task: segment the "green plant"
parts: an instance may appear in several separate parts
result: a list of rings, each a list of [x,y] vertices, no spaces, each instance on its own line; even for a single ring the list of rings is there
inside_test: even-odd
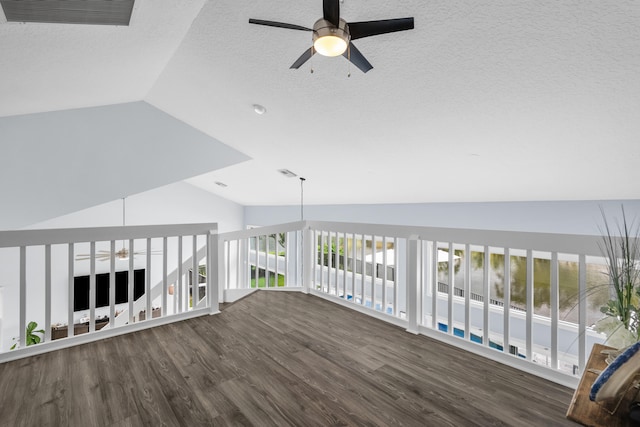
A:
[[[628,224],[624,209],[622,205],[622,223],[616,221],[616,235],[609,225],[603,209],[601,209],[605,227],[600,229],[603,236],[601,247],[606,263],[608,277],[612,296],[605,306],[601,307],[601,312],[620,321],[621,325],[633,335],[635,341],[640,340],[640,272],[638,264],[640,260],[640,232],[635,220]]]
[[[25,340],[27,346],[40,343],[44,338],[35,334],[41,334],[44,336],[45,331],[42,329],[36,330],[37,326],[37,322],[32,321],[27,325],[26,332]],[[18,343],[16,343],[10,348],[11,350],[15,349]]]

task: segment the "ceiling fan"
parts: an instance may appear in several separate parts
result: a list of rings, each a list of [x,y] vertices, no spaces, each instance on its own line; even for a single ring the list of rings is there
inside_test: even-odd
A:
[[[112,256],[117,260],[128,260],[130,255],[130,251],[125,246],[125,240],[122,243],[122,249],[114,252],[110,251],[103,250],[97,251],[95,257],[97,260],[104,261],[110,260]],[[125,226],[126,210],[125,198],[122,198],[122,223],[123,227]],[[88,260],[92,258],[90,254],[78,254],[75,260]],[[146,251],[133,251],[133,256],[137,255],[146,254]],[[162,253],[162,251],[151,251],[150,253],[153,255]]]
[[[366,37],[399,31],[414,29],[414,17],[348,23],[340,17],[339,0],[323,0],[323,17],[317,20],[312,29],[298,25],[255,19],[250,19],[248,23],[304,31],[312,31],[313,46],[307,50],[289,67],[296,70],[312,57],[316,52],[325,56],[343,56],[365,73],[374,68],[351,41]]]

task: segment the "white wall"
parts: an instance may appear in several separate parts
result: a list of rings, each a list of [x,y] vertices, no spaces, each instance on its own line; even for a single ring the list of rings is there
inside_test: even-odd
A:
[[[243,210],[241,206],[185,183],[180,182],[128,197],[126,201],[126,225],[204,223],[217,222],[221,232],[241,229],[243,222]],[[18,286],[19,276],[19,253],[17,249],[0,249],[0,286],[3,305],[0,310],[3,316],[0,320],[0,351],[7,351],[12,343],[11,339],[18,334],[19,300]],[[107,203],[30,226],[31,229],[114,226],[122,224],[122,200]],[[44,324],[44,247],[30,247],[27,251],[27,321],[36,321],[41,328]],[[68,265],[66,245],[52,245],[52,323],[67,323],[67,301]],[[75,262],[75,276],[89,274],[89,262]],[[152,268],[150,274],[152,286],[161,280],[161,268]],[[107,272],[109,267],[107,263],[96,262],[97,273]],[[88,245],[76,244],[76,254],[89,252]],[[144,256],[135,259],[135,268],[145,268]],[[169,271],[176,268],[177,257],[170,256]],[[191,253],[190,244],[185,243],[183,258],[189,257]],[[108,308],[96,310],[96,315],[107,314]],[[116,270],[126,270],[127,266],[116,265]],[[170,243],[168,253],[176,252]],[[108,247],[100,247],[96,249],[108,249]],[[83,313],[76,313],[78,318]]]
[[[604,208],[610,224],[615,224],[615,219],[621,217],[621,207],[623,203],[628,219],[636,218],[640,222],[640,200],[608,201],[569,201],[450,203],[394,204],[360,205],[312,205],[304,207],[304,218],[310,220],[374,223],[381,224],[428,226],[438,227],[576,234],[600,234],[598,227],[603,225],[600,205]],[[246,206],[245,210],[245,224],[256,225],[269,225],[300,220],[300,206]]]
[[[126,225],[149,225],[217,222],[221,232],[240,230],[243,225],[243,207],[235,203],[200,189],[184,182],[179,182],[134,195],[126,198]],[[34,229],[113,226],[122,225],[122,199],[114,201],[25,227],[25,229]]]
[[[6,117],[0,117],[0,198],[2,205],[0,212],[0,229],[15,229],[101,204],[125,195],[136,194],[248,160],[247,156],[144,102],[133,103]]]

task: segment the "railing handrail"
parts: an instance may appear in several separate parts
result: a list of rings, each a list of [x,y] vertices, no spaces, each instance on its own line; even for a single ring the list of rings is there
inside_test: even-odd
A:
[[[393,225],[369,223],[358,223],[306,220],[223,233],[218,236],[223,240],[233,240],[307,229],[330,230],[334,232],[364,234],[374,234],[378,236],[389,236],[401,238],[414,238],[433,241],[454,242],[467,243],[474,246],[487,246],[499,248],[524,249],[545,252],[555,252],[565,254],[583,254],[589,256],[602,257],[601,246],[602,236],[596,235],[548,233],[496,230],[491,230],[403,225]]]
[[[276,225],[265,226],[230,232],[220,233],[219,235],[219,239],[224,240],[236,240],[259,236],[270,235],[287,232],[299,231],[307,227],[306,225],[306,221],[298,221],[297,222],[293,222]]]
[[[153,225],[122,226],[48,229],[18,230],[0,231],[0,248],[54,244],[80,243],[94,241],[106,241],[128,239],[137,239],[170,237],[207,234],[215,234],[217,230],[217,223],[195,223],[193,224],[175,224]]]
[[[583,254],[589,256],[602,256],[600,245],[603,236],[591,235],[565,234],[514,231],[447,228],[435,227],[357,223],[316,221],[305,221],[304,226],[314,229],[352,234],[350,233],[405,238],[416,238],[420,240],[467,243],[474,246],[506,247],[514,249],[530,249],[534,251],[553,252],[572,254]]]

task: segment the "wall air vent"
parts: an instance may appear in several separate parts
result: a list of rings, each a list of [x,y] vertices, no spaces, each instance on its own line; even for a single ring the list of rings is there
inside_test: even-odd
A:
[[[3,9],[8,22],[54,23],[75,24],[128,26],[130,21],[133,8],[134,0],[0,0],[0,4]]]

